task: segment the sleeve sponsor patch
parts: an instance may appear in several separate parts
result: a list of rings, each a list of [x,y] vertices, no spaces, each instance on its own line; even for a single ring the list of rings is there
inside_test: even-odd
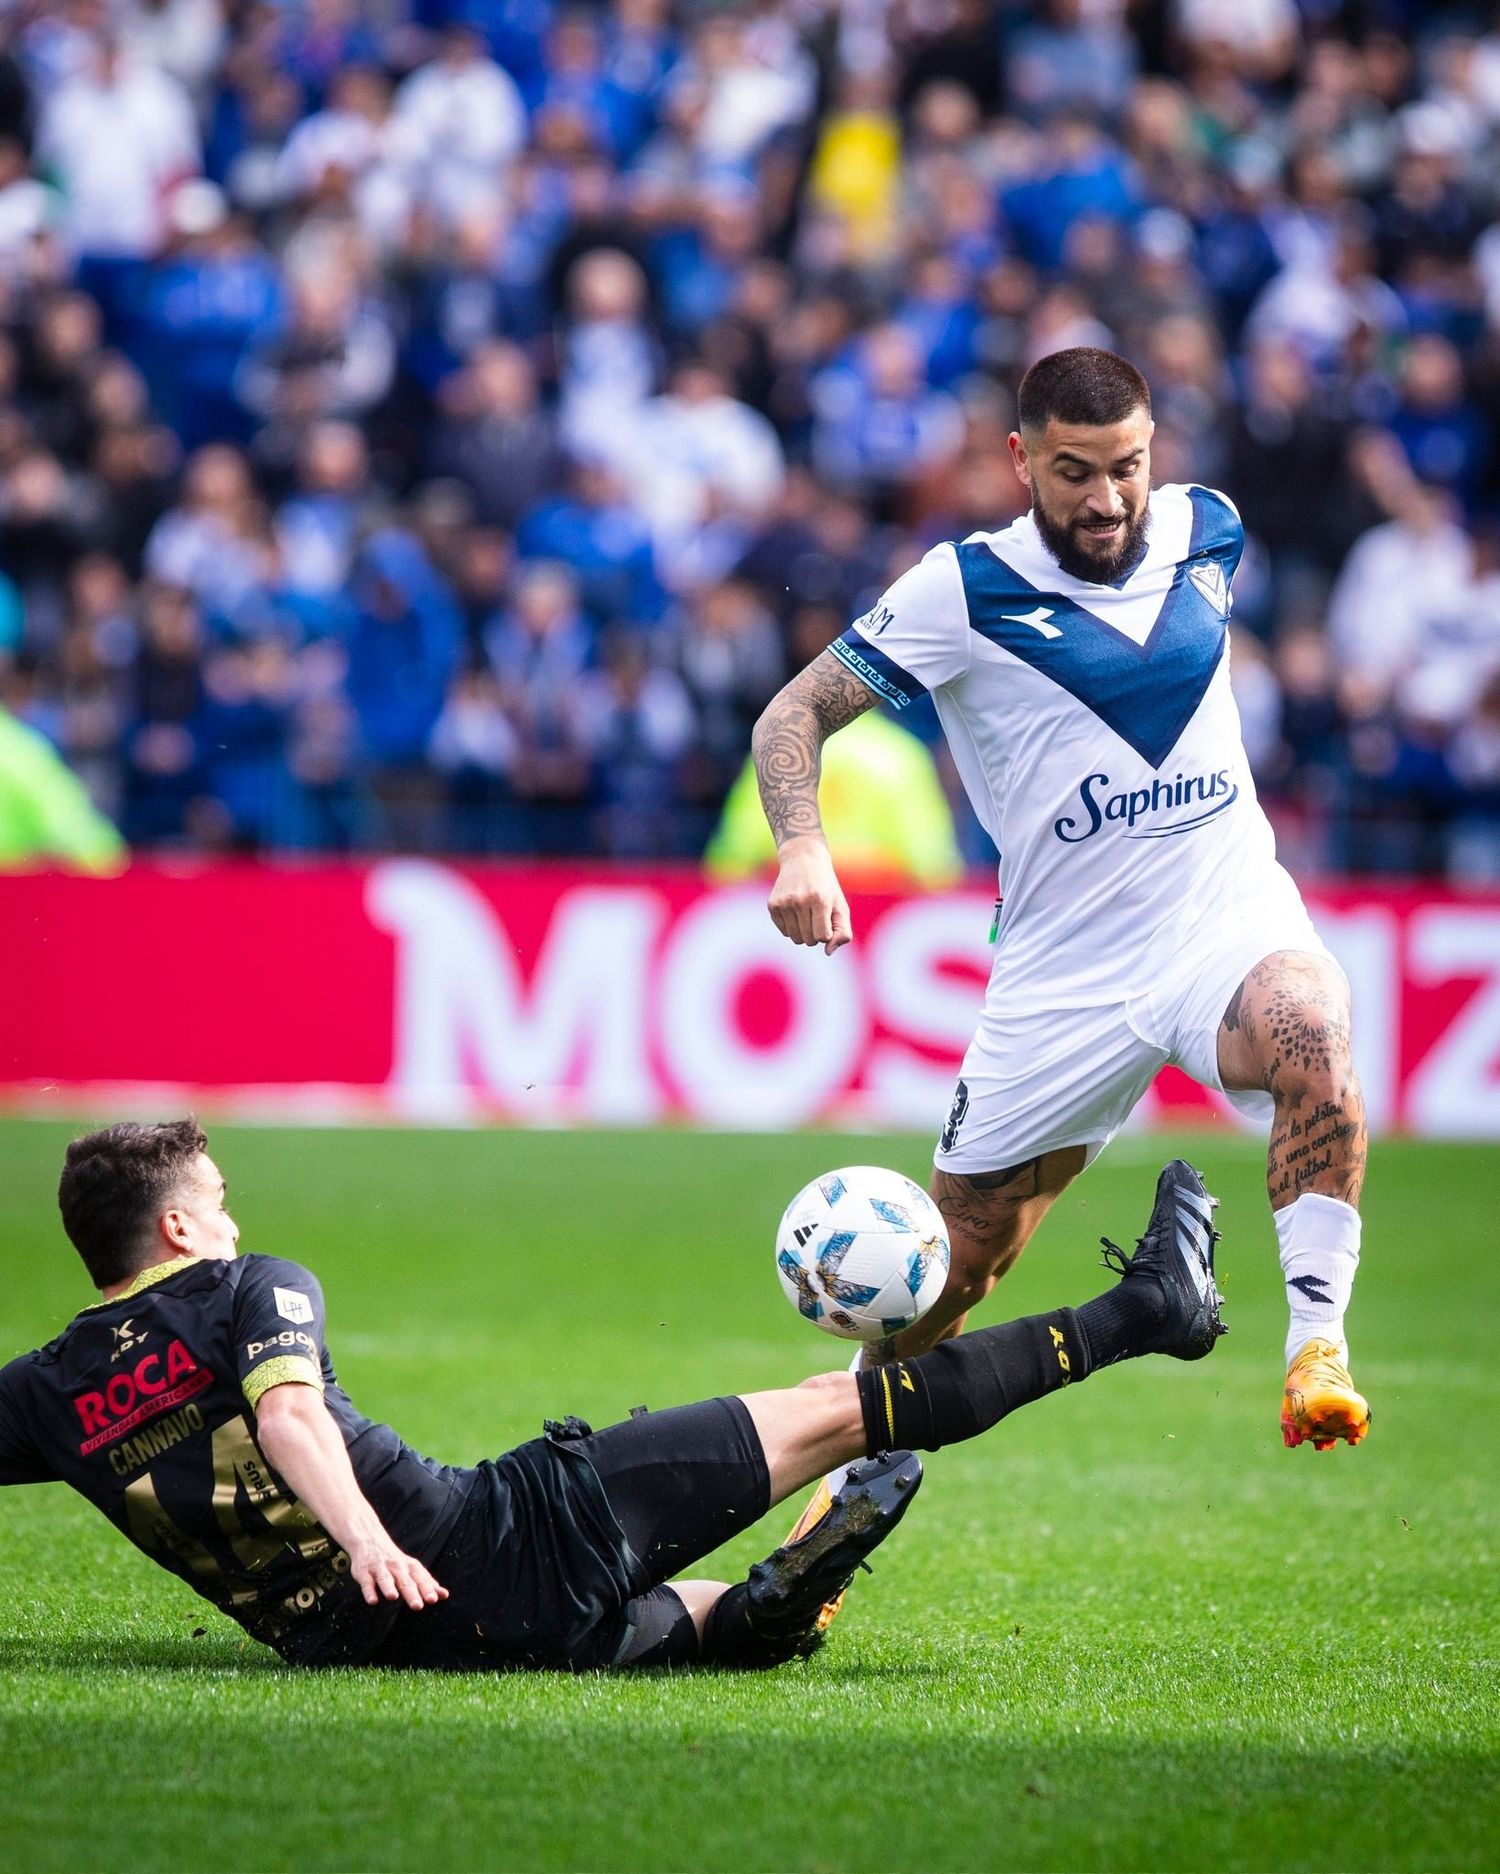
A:
[[[851,627],[828,648],[871,689],[898,709],[905,707],[918,696],[925,693],[925,687],[894,660],[863,639],[856,627]]]
[[[274,1285],[273,1295],[278,1313],[284,1318],[295,1323],[307,1323],[313,1321],[314,1313],[310,1299],[299,1290]]]
[[[246,1376],[242,1383],[243,1396],[252,1407],[256,1407],[266,1392],[284,1384],[298,1384],[312,1387],[320,1393],[325,1389],[322,1374],[316,1362],[298,1354],[290,1354],[263,1361]]]

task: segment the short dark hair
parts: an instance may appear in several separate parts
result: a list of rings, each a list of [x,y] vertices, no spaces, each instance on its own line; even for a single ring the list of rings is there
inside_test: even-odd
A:
[[[1110,426],[1121,422],[1137,409],[1152,410],[1149,386],[1139,371],[1122,356],[1095,347],[1074,347],[1049,354],[1033,364],[1022,379],[1018,392],[1018,425],[1025,433],[1040,434],[1051,420],[1087,426]]]
[[[76,1139],[68,1146],[58,1188],[58,1201],[64,1229],[83,1260],[96,1287],[103,1288],[128,1279],[147,1263],[147,1232],[208,1142],[195,1118],[190,1117],[152,1125],[122,1122]]]

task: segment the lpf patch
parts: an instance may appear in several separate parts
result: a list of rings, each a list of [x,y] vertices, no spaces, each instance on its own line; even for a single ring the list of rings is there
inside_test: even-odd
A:
[[[282,1317],[294,1323],[307,1324],[313,1320],[313,1308],[307,1296],[299,1291],[277,1286],[272,1288],[277,1310]]]

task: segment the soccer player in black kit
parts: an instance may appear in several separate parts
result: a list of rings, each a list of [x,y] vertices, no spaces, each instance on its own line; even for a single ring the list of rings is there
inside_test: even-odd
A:
[[[291,1663],[477,1669],[779,1664],[819,1645],[818,1612],[902,1516],[922,1477],[917,1450],[977,1435],[1017,1408],[1119,1360],[1149,1353],[1200,1359],[1223,1330],[1201,1179],[1179,1160],[1163,1171],[1151,1219],[1133,1257],[1107,1246],[1119,1282],[1095,1302],[974,1332],[914,1358],[855,1373],[822,1374],[796,1387],[642,1413],[597,1433],[572,1418],[499,1458],[460,1470],[417,1455],[387,1426],[365,1419],[339,1387],[325,1342],[323,1295],[307,1269],[272,1255],[237,1256],[238,1231],[225,1207],[225,1183],[194,1120],[114,1125],[70,1145],[58,1191],[64,1226],[101,1295],[46,1346],[0,1368],[0,1485],[67,1481],[137,1546]],[[831,1467],[863,1455],[825,1517],[732,1585],[671,1578]]]

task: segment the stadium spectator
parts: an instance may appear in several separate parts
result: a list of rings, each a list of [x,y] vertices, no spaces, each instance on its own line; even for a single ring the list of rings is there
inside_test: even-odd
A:
[[[139,356],[149,380],[155,408],[189,450],[209,440],[247,441],[251,430],[247,413],[236,394],[237,375],[250,346],[279,322],[283,306],[280,274],[243,215],[231,213],[219,188],[201,180],[176,189],[169,209],[172,242],[153,267],[144,286],[139,307]]]
[[[362,432],[350,423],[329,419],[314,426],[307,435],[297,465],[297,488],[277,511],[274,524],[282,579],[290,592],[309,599],[332,601],[346,589],[360,532],[371,514],[374,502],[368,453]]]
[[[399,777],[421,766],[461,652],[463,624],[450,592],[429,563],[417,539],[398,529],[385,527],[366,539],[355,561],[351,586],[353,609],[347,632],[348,691],[358,724],[363,757],[376,777]]]
[[[903,493],[918,472],[955,452],[962,433],[958,406],[947,393],[931,390],[924,383],[918,349],[909,332],[899,325],[884,325],[866,333],[854,358],[828,367],[814,382],[815,422],[812,443],[814,465],[835,486],[871,501],[884,517],[899,509]]]
[[[635,858],[650,855],[686,856],[702,846],[701,832],[695,840],[682,804],[684,791],[679,770],[693,743],[695,727],[693,704],[678,674],[653,660],[648,646],[635,635],[611,632],[603,644],[598,668],[585,673],[577,697],[577,733],[595,766],[594,793],[598,801],[595,848],[610,857]]]
[[[614,620],[644,626],[654,620],[662,610],[663,596],[656,574],[652,542],[645,518],[627,495],[622,478],[607,461],[582,456],[574,462],[565,491],[527,511],[515,534],[518,552],[527,560],[557,562],[571,570],[582,603],[597,629]]]
[[[494,339],[478,346],[465,370],[446,379],[439,394],[439,415],[432,429],[427,462],[432,473],[461,480],[473,493],[485,523],[513,529],[527,509],[552,495],[563,481],[564,463],[552,416],[541,407],[536,374],[524,351],[512,343]]]
[[[644,402],[630,431],[610,451],[639,510],[647,518],[667,582],[678,587],[726,570],[743,552],[752,528],[774,501],[784,474],[783,448],[767,418],[731,396],[721,374],[708,364],[693,359],[675,370],[664,395]]]
[[[225,630],[267,575],[267,536],[265,512],[244,454],[226,444],[206,445],[188,461],[180,502],[160,518],[145,546],[145,568],[151,579],[192,592],[216,626]]]
[[[690,791],[717,809],[738,772],[754,721],[786,677],[782,643],[775,619],[748,580],[732,579],[690,593],[672,620],[674,664],[696,711],[696,757]]]
[[[1389,517],[1359,536],[1341,569],[1329,600],[1328,631],[1345,683],[1371,702],[1382,702],[1422,652],[1434,618],[1460,604],[1473,574],[1473,543],[1458,521],[1451,499],[1413,476],[1399,452],[1380,436],[1363,438],[1357,467],[1373,498]]]
[[[1278,0],[916,7],[556,5],[222,8],[208,0],[131,1],[22,18],[0,59],[0,676],[136,837],[295,846],[454,837],[523,850],[658,838],[664,852],[705,827],[745,750],[732,745],[772,646],[786,671],[937,538],[1005,524],[1023,501],[1004,450],[1019,373],[1043,351],[1089,341],[1124,348],[1154,382],[1159,472],[1222,484],[1243,509],[1250,541],[1235,589],[1242,686],[1267,800],[1310,864],[1392,853],[1485,877],[1495,872],[1486,531],[1500,502],[1500,56],[1495,38],[1448,6],[1383,16]],[[644,697],[687,694],[690,741],[643,782]],[[611,834],[610,804],[646,798],[670,774],[673,799]],[[374,539],[413,576],[384,587],[371,571]],[[589,743],[577,710],[586,691],[613,727]],[[520,654],[535,607],[565,621]],[[443,805],[473,775],[473,812]],[[204,723],[239,753],[215,764]]]
[[[515,851],[578,854],[589,850],[590,752],[582,734],[577,705],[581,680],[595,658],[595,636],[580,607],[577,583],[566,566],[535,561],[518,568],[512,603],[486,628],[484,645],[517,745],[510,771],[512,788],[523,810],[509,825]]]
[[[241,403],[264,423],[256,445],[269,460],[288,460],[297,453],[311,424],[330,417],[356,418],[367,415],[389,391],[397,361],[389,320],[365,292],[352,270],[335,265],[316,268],[310,265],[290,280],[290,302],[284,321],[246,355],[237,377],[236,392]]]
[[[396,96],[393,129],[402,164],[409,168],[411,194],[446,220],[455,222],[483,207],[502,180],[505,167],[519,155],[525,142],[526,112],[513,78],[487,54],[478,30],[459,19],[445,27],[438,56],[406,78]]]
[[[87,42],[81,68],[62,79],[43,104],[38,123],[38,154],[56,177],[62,192],[61,232],[76,260],[78,282],[99,301],[111,337],[123,336],[130,320],[129,300],[144,261],[159,250],[167,234],[166,206],[173,185],[197,173],[201,166],[200,136],[190,97],[179,81],[165,70],[137,58],[104,33]]]
[[[151,581],[141,589],[138,644],[127,672],[126,720],[122,738],[124,751],[123,831],[132,843],[175,843],[200,830],[205,781],[200,730],[204,698],[201,618],[192,594],[187,588]]]

